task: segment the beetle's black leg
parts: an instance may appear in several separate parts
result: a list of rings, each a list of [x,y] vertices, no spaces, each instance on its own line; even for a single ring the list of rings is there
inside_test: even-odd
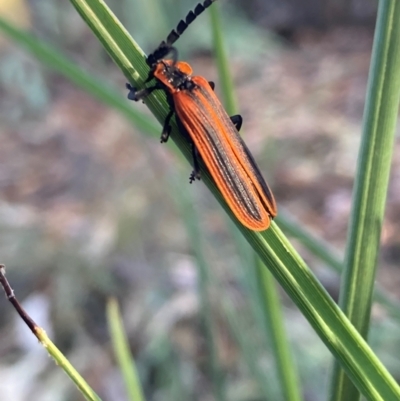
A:
[[[200,180],[200,169],[199,160],[201,157],[192,139],[181,121],[177,115],[176,116],[176,121],[179,131],[183,137],[187,138],[186,139],[189,143],[191,147],[193,163],[193,170],[189,177],[190,183],[191,183],[196,180]]]
[[[194,168],[189,178],[190,184],[197,179],[198,180],[202,179],[201,178],[199,162],[199,158],[200,156],[196,147],[195,146],[195,145],[192,141],[191,145],[192,147],[193,167]]]
[[[141,90],[138,90],[128,83],[127,82],[126,87],[129,91],[130,91],[127,96],[129,100],[137,101],[142,100],[155,90],[159,89],[163,89],[162,88],[161,86],[157,84],[151,87],[148,87]]]
[[[165,119],[161,136],[160,142],[163,143],[167,142],[169,138],[171,130],[171,126],[170,121],[174,113],[175,112],[171,109]]]
[[[243,119],[241,115],[233,115],[235,116],[231,116],[230,118],[235,127],[236,127],[237,131],[240,131],[241,127],[242,127]]]
[[[210,81],[208,82],[212,90],[214,91],[215,87],[215,83],[212,81]]]

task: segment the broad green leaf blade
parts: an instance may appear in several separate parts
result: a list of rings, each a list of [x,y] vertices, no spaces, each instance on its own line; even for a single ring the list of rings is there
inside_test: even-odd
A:
[[[384,215],[389,178],[400,99],[400,0],[380,0],[379,5],[364,116],[363,131],[355,184],[355,188],[346,256],[345,269],[341,288],[339,304],[362,336],[367,338],[369,326],[372,297],[374,287],[382,224]],[[332,382],[332,401],[346,399],[357,400],[360,396],[357,390],[338,365],[336,365]]]
[[[392,401],[400,399],[400,389],[395,381],[359,334],[350,323],[343,313],[329,296],[279,229],[275,223],[271,223],[271,228],[261,234],[253,232],[241,226],[232,215],[206,171],[202,171],[205,182],[235,222],[256,251],[288,294],[298,306],[327,346],[339,361],[361,392],[370,400],[379,400]],[[100,35],[106,25],[108,33],[102,40],[112,39],[107,45],[108,47],[122,44],[129,47],[129,40],[120,40],[117,36],[124,32],[119,28],[114,31],[113,26],[118,23],[110,11],[104,12],[106,6],[100,1],[71,0],[85,18],[91,18],[91,14],[96,14],[95,22],[103,25],[99,29],[95,28],[96,35]],[[164,119],[168,109],[162,95],[149,96],[148,105],[160,121]],[[142,75],[143,63],[143,54],[134,47],[128,49],[124,49],[123,53],[128,54],[132,63],[138,62],[137,70]],[[188,143],[173,129],[172,137],[187,158],[190,159],[190,151]],[[90,2],[90,13],[84,14]],[[111,51],[111,55],[118,55],[120,51]],[[136,74],[130,78],[134,83],[137,78]],[[141,83],[146,77],[146,70],[142,76]],[[124,63],[120,61],[115,62],[119,65]]]

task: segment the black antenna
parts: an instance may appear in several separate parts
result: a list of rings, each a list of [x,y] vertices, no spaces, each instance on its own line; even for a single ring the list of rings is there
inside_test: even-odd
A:
[[[151,66],[161,59],[165,57],[169,53],[173,47],[172,46],[179,38],[192,22],[209,7],[217,0],[205,0],[204,2],[197,4],[194,10],[189,12],[184,20],[182,19],[177,25],[176,29],[172,30],[167,37],[166,41],[161,42],[161,43],[154,52],[149,55],[147,59],[147,64]]]

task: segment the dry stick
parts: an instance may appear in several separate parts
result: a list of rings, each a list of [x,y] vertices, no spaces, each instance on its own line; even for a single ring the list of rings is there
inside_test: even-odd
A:
[[[14,307],[19,315],[24,321],[35,336],[37,337],[37,330],[39,327],[34,321],[27,313],[19,302],[15,296],[14,291],[11,287],[5,275],[6,271],[5,265],[0,264],[0,282],[6,294],[7,298]]]
[[[79,374],[67,359],[50,340],[43,328],[37,325],[24,309],[15,296],[14,292],[5,276],[6,269],[4,264],[0,264],[0,282],[6,294],[7,298],[16,310],[19,315],[39,341],[46,349],[50,356],[52,356],[55,361],[64,371],[76,385],[87,401],[101,401],[97,394],[92,390],[86,382]]]

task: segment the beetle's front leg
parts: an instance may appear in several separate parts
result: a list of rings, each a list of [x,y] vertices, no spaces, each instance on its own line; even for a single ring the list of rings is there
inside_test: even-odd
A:
[[[145,98],[155,90],[161,89],[163,88],[159,86],[161,85],[155,84],[154,86],[145,88],[140,90],[138,90],[130,84],[126,82],[126,87],[129,91],[127,98],[130,100],[137,101],[142,100]]]

